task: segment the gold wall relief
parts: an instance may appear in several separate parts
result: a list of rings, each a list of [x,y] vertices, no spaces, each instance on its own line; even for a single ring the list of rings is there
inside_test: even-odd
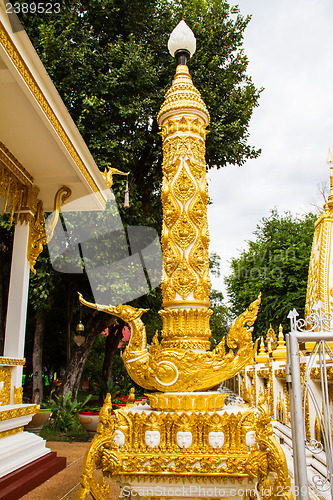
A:
[[[24,202],[27,197],[27,192],[31,187],[22,183],[22,181],[17,178],[1,160],[0,156],[0,198],[4,196],[4,204],[3,213],[7,212],[10,206],[10,225],[14,222],[17,223],[19,219],[20,213],[24,205]],[[13,218],[15,213],[15,219]],[[1,155],[1,149],[0,152]]]
[[[309,414],[309,402],[308,391],[306,394],[306,400],[305,397],[305,392],[303,392],[302,401],[302,403],[304,411],[305,429],[306,437],[307,440],[311,440],[310,415]],[[300,363],[300,375],[302,387],[306,382],[307,384],[307,380],[305,380],[306,366],[306,362],[302,363]]]
[[[32,187],[34,180],[30,174],[5,145],[5,144],[0,141],[0,164],[16,178],[23,185]]]
[[[158,311],[163,320],[163,339],[161,345],[165,348],[195,348],[202,348],[206,350],[209,349],[210,345],[209,339],[211,335],[209,324],[209,321],[212,311],[208,309],[202,308],[203,309],[176,310]]]
[[[209,270],[205,269],[202,276],[200,279],[198,284],[193,293],[193,295],[196,300],[208,302],[206,303],[209,304],[209,300],[210,288],[211,284],[209,276]]]
[[[286,405],[285,418],[285,423],[288,424],[290,423],[290,398],[289,393],[287,389],[287,384],[284,380],[283,384],[283,388],[284,400]]]
[[[8,405],[10,404],[11,382],[11,377],[12,367],[2,366],[0,366],[0,406],[3,405]]]
[[[38,201],[34,218],[29,221],[29,236],[27,252],[27,257],[30,264],[30,268],[33,273],[37,273],[34,268],[38,257],[43,250],[43,247],[52,239],[54,230],[58,220],[61,206],[71,195],[71,189],[66,186],[64,186],[58,190],[55,196],[54,207],[54,211],[45,228],[45,221],[43,204],[42,200]]]
[[[5,437],[13,435],[24,431],[24,427],[17,427],[19,428],[9,429],[10,430],[0,432],[0,439]]]
[[[175,223],[179,216],[181,212],[180,206],[179,205],[176,201],[171,192],[166,193],[168,194],[162,193],[163,207],[163,218],[164,224],[168,227],[172,227]]]
[[[172,229],[171,233],[174,241],[182,250],[184,250],[195,241],[197,232],[195,227],[188,217],[186,212],[184,210]]]
[[[12,408],[8,410],[4,411],[0,411],[0,422],[3,421],[27,415],[34,414],[38,412],[40,408],[39,405],[30,405],[28,406],[27,406]]]
[[[173,192],[175,196],[178,200],[184,204],[193,197],[196,191],[196,185],[195,183],[188,173],[185,167],[184,163],[181,171],[174,181],[173,186]]]
[[[206,165],[204,161],[200,161],[196,159],[195,158],[193,154],[193,158],[188,160],[189,169],[192,175],[193,175],[197,182],[199,182],[201,178],[205,175],[206,169]],[[191,141],[191,152],[192,150],[193,146]]]
[[[172,85],[165,95],[165,100],[158,114],[157,118],[158,122],[162,122],[164,126],[163,116],[172,112],[175,113],[182,109],[193,109],[196,114],[199,113],[207,117],[207,123],[209,119],[209,114],[206,106],[201,97],[200,93],[193,84],[187,65],[179,65],[177,67],[175,76]],[[196,122],[191,126],[197,129],[199,134],[204,134],[204,127],[197,122]],[[169,129],[167,133],[171,133]]]
[[[36,271],[34,268],[37,259],[47,242],[45,231],[45,221],[43,203],[42,201],[39,201],[37,205],[37,210],[35,216],[33,220],[29,226],[29,236],[27,252],[27,257],[30,264],[30,269],[35,275]]]
[[[26,361],[25,358],[10,358],[0,357],[0,368],[2,364],[3,365],[7,365],[22,366],[20,365],[24,366]]]
[[[275,413],[274,394],[274,388],[273,384],[274,380],[273,375],[273,369],[272,362],[269,367],[268,389],[268,399],[269,403],[270,413],[273,418],[275,418]]]
[[[190,203],[188,211],[190,217],[193,223],[199,228],[201,228],[204,224],[204,223],[207,218],[207,211],[206,204],[205,204],[199,191],[194,198]]]
[[[184,257],[181,262],[175,271],[172,276],[172,285],[176,292],[180,295],[184,301],[195,287],[197,283],[197,279],[195,274]]]
[[[164,301],[168,302],[173,301],[176,297],[176,292],[171,283],[171,280],[167,278],[163,271],[163,274],[161,286],[162,294],[164,298]]]
[[[34,267],[37,259],[46,243],[51,240],[56,225],[58,220],[61,205],[70,197],[71,193],[70,188],[64,186],[58,190],[55,196],[54,207],[54,211],[45,228],[44,206],[42,201],[37,199],[39,192],[39,188],[33,185],[33,178],[7,148],[4,144],[0,142],[0,197],[5,196],[3,213],[7,211],[8,205],[10,205],[10,223],[14,222],[29,223],[29,232],[27,254],[27,258],[30,264],[31,271],[35,273]]]
[[[23,387],[14,387],[14,391],[13,398],[14,404],[22,404],[23,394]]]
[[[189,262],[191,266],[199,276],[203,276],[205,270],[207,266],[207,262],[209,266],[208,250],[204,246],[199,238],[191,250],[189,256]]]
[[[171,276],[176,269],[179,264],[181,260],[181,255],[179,251],[172,241],[171,239],[167,239],[165,243],[165,247],[163,250],[163,258],[164,268],[167,275],[167,276]]]
[[[281,392],[279,392],[276,405],[276,417],[279,422],[283,424],[287,423],[286,422],[285,413],[285,408],[284,399],[282,396]]]

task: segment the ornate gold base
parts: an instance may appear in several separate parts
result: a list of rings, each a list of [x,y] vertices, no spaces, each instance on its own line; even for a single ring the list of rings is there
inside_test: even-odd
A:
[[[179,412],[153,411],[149,405],[132,405],[115,412],[114,419],[111,415],[112,406],[109,394],[99,415],[100,422],[96,434],[85,456],[84,467],[78,499],[84,500],[89,493],[95,499],[102,500],[110,498],[110,489],[106,479],[117,477],[117,482],[128,490],[127,495],[132,494],[140,482],[143,487],[142,498],[173,498],[159,487],[162,483],[166,489],[175,484],[188,488],[186,497],[191,498],[207,498],[206,488],[208,484],[229,489],[236,484],[244,489],[249,485],[258,484],[259,489],[265,486],[268,476],[276,478],[270,488],[270,498],[285,500],[292,498],[285,455],[273,434],[268,408],[264,405],[251,409],[230,407],[218,412],[197,411]],[[150,493],[143,488],[151,484]],[[97,480],[95,472],[103,475]],[[201,484],[202,493],[197,489]]]
[[[209,324],[209,320],[213,311],[207,308],[197,309],[189,309],[161,310],[159,313],[163,320],[163,326],[162,335],[163,339],[161,344],[164,349],[198,349],[206,351],[210,348],[210,344],[209,339],[211,335]]]
[[[150,406],[153,410],[162,411],[217,411],[222,410],[226,398],[228,394],[216,392],[211,392],[189,393],[184,392],[168,393],[162,393],[158,392],[148,394],[150,402]]]

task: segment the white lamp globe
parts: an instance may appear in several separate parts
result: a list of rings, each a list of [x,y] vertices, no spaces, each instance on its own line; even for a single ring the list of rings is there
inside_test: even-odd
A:
[[[176,52],[181,50],[189,52],[189,58],[193,55],[196,49],[196,40],[194,35],[192,31],[185,22],[183,19],[175,28],[172,32],[169,38],[168,44],[168,48],[171,55],[175,56]]]

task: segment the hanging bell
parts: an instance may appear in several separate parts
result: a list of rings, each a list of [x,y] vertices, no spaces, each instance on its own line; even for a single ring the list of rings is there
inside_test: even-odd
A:
[[[80,318],[79,322],[76,327],[77,336],[76,334],[73,338],[73,339],[76,344],[76,345],[81,346],[85,341],[85,337],[83,334],[85,328],[82,322],[81,315],[82,317],[82,306],[80,303]]]
[[[80,320],[76,327],[76,331],[79,333],[80,332],[84,332],[85,328],[81,320]]]

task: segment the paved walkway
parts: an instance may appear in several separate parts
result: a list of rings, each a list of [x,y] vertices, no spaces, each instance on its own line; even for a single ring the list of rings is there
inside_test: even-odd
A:
[[[22,497],[22,500],[76,500],[78,494],[80,483],[80,479],[83,468],[83,459],[89,443],[85,443],[75,442],[71,443],[63,442],[47,442],[46,446],[53,451],[56,451],[58,456],[67,457],[67,467],[27,494]],[[111,494],[110,498],[114,500],[118,499],[119,493],[119,488],[116,483],[112,483]]]

